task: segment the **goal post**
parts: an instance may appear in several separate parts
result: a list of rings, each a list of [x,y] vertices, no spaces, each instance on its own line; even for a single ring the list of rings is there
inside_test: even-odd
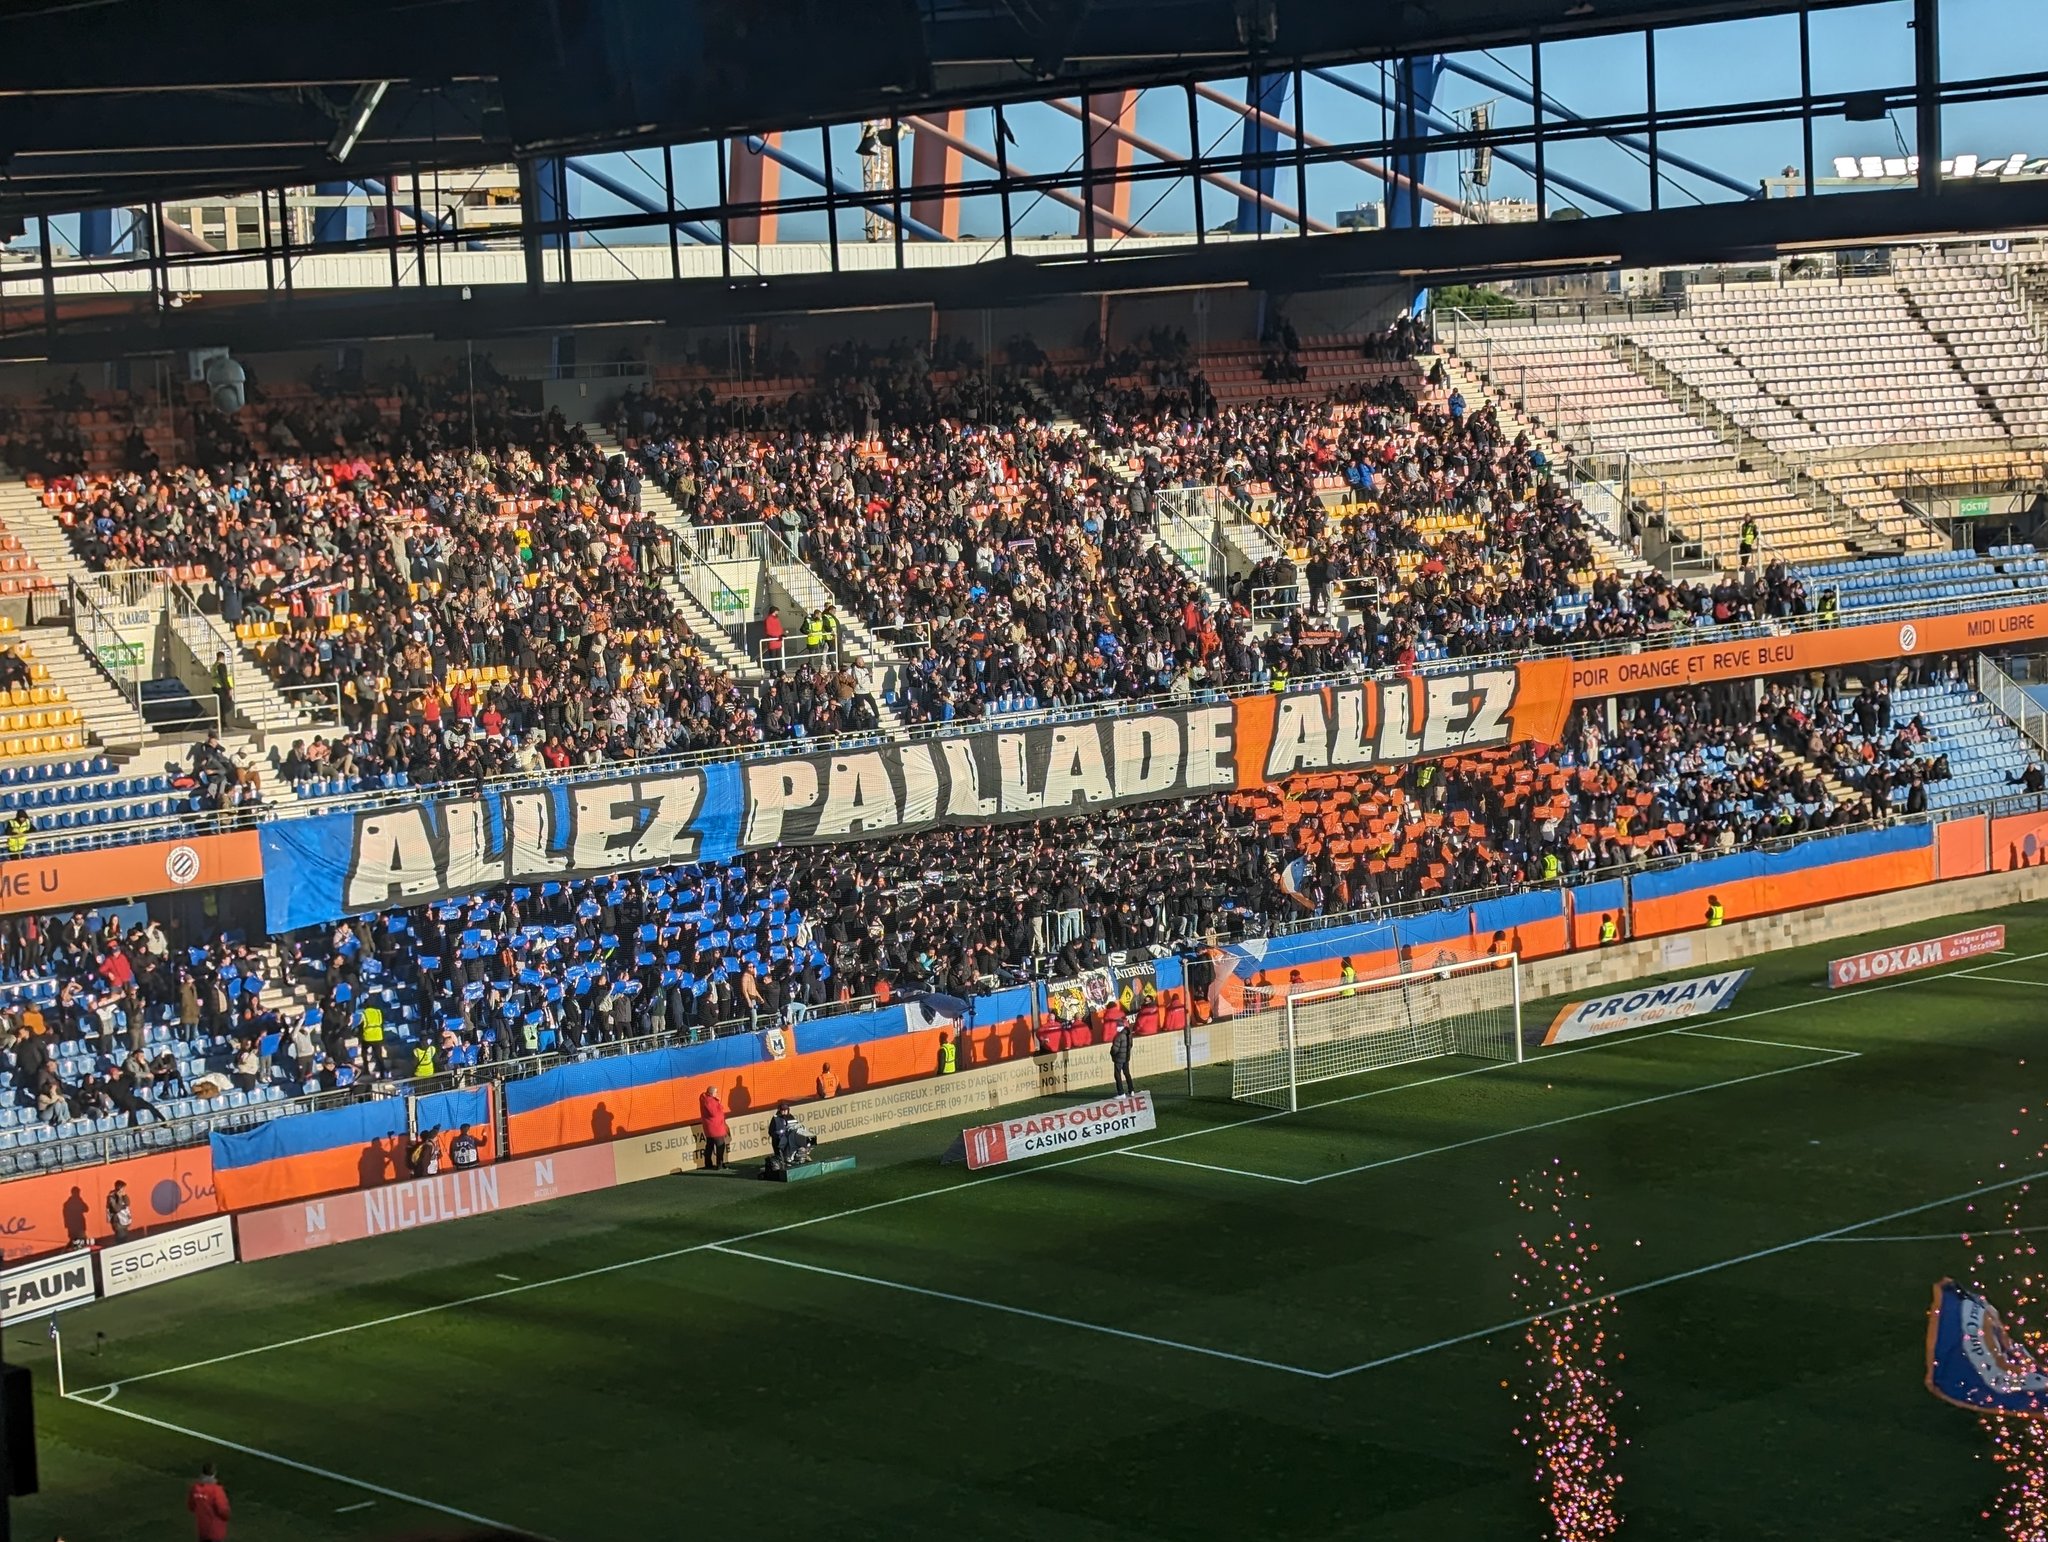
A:
[[[1429,1058],[1454,1055],[1499,1062],[1519,1062],[1524,1059],[1518,955],[1508,954],[1433,966],[1397,975],[1297,990],[1272,1009],[1240,1017],[1233,1024],[1232,1100],[1289,1111],[1299,1110],[1302,1087]]]

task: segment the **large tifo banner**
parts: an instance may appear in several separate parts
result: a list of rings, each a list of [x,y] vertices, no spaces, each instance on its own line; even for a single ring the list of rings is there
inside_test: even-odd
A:
[[[1262,696],[1149,714],[991,731],[828,754],[787,756],[484,793],[405,806],[272,822],[262,830],[268,924],[274,933],[392,905],[419,903],[505,882],[595,875],[668,863],[724,860],[746,850],[891,837],[940,827],[1023,821],[1252,787],[1305,771],[1366,768],[1521,742],[1557,742],[1570,707],[1569,664],[1555,661]]]

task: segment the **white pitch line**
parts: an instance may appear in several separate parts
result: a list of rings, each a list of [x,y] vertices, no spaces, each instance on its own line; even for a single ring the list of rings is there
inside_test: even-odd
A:
[[[1844,1244],[1913,1243],[1935,1241],[1962,1241],[1965,1237],[1981,1240],[2041,1233],[2048,1230],[2048,1224],[2022,1227],[1997,1227],[1978,1230],[1959,1230],[1937,1233],[1872,1236],[1842,1236],[1828,1239],[1832,1244]]]
[[[1065,1317],[1003,1303],[715,1244],[712,1251],[738,1258],[986,1310],[1172,1350],[1254,1366],[1313,1379],[1322,1379],[1326,1373],[1221,1349],[1149,1335],[1097,1322]]]
[[[1972,983],[1993,983],[2016,984],[2037,987],[2048,987],[2048,981],[2010,976],[1990,976],[1974,978]]]
[[[1860,1051],[1820,1050],[1824,1058],[1682,1089],[1475,1136],[1468,1139],[1413,1151],[1308,1177],[1294,1177],[1164,1156],[1137,1148],[1122,1148],[1118,1154],[1242,1177],[1304,1187],[1337,1178],[1354,1175],[1588,1119],[1618,1113],[1736,1085],[1828,1065],[1860,1057]],[[1771,1044],[1761,1040],[1730,1040],[1749,1044]],[[1817,1049],[1813,1046],[1781,1046],[1790,1048]]]
[[[67,1401],[78,1401],[87,1407],[132,1420],[206,1444],[294,1470],[421,1509],[433,1511],[487,1529],[520,1536],[537,1537],[528,1527],[516,1527],[467,1511],[288,1457],[124,1408],[83,1398],[81,1394],[71,1394]]]
[[[1567,1304],[1370,1360],[1341,1370],[1323,1373],[1326,1379],[1335,1379],[1377,1369],[1518,1329],[1597,1303],[1614,1301],[1818,1244],[1832,1242],[1860,1231],[2048,1177],[2048,1168],[1997,1183],[1988,1184],[1800,1239],[1757,1250]]]
[[[335,1514],[344,1514],[356,1512],[374,1507],[377,1501],[373,1499],[349,1505],[336,1507]]]
[[[1240,1128],[1291,1115],[1275,1111],[1124,1146],[1114,1146],[950,1184],[725,1239],[678,1248],[463,1297],[135,1375],[87,1391],[95,1391],[187,1372],[525,1293],[676,1259],[716,1246],[737,1244],[942,1195],[966,1192],[987,1183],[1004,1181],[1116,1154]],[[1607,1048],[1607,1041],[1596,1040],[1567,1049],[1551,1051],[1524,1061],[1477,1067],[1317,1103],[1309,1108],[1330,1107],[1519,1065],[1540,1065],[1561,1057]],[[1831,994],[1825,1004],[1852,1000],[1863,995],[1938,982],[1976,971],[1939,970]],[[1809,1010],[1824,1003],[1797,1001],[1718,1019],[1729,1024],[1794,1010]],[[1638,1043],[1680,1032],[1678,1027],[1633,1034],[1616,1042]],[[2015,957],[2014,963],[2048,957],[2045,950]]]
[[[1834,1052],[1825,1058],[1731,1078],[1498,1131],[1455,1142],[1361,1164],[1297,1181],[1307,1185],[1399,1165],[1407,1162],[1595,1118],[1643,1108],[1686,1097],[1838,1063],[1859,1057],[1857,1052]]]
[[[1136,1148],[1122,1148],[1116,1153],[1129,1157],[1247,1178],[1298,1186],[1310,1180],[1282,1176],[1249,1169],[1244,1169],[1166,1156]]]
[[[1835,1055],[1860,1056],[1862,1051],[1846,1051],[1836,1047],[1818,1046],[1767,1039],[1712,1033],[1690,1028],[1677,1030],[1682,1036],[1761,1046],[1805,1051],[1814,1053]]]

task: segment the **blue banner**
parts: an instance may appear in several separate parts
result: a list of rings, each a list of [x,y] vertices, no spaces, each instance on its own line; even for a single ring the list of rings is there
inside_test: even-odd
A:
[[[2037,1359],[2008,1336],[1994,1307],[1948,1278],[1935,1285],[1927,1338],[1928,1355],[1926,1385],[1939,1399],[1980,1412],[2038,1417],[2048,1410],[2048,1376]]]

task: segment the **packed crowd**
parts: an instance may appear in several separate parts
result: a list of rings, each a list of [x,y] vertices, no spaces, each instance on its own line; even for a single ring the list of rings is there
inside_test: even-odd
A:
[[[1759,716],[1774,738],[1862,794],[1861,818],[1881,819],[1896,811],[1916,815],[1928,811],[1931,786],[1951,778],[1949,759],[1922,716],[1896,717],[1892,693],[1916,671],[1903,668],[1896,678],[1883,672],[1873,675],[1847,703],[1810,684],[1796,687],[1774,682],[1765,693]],[[1955,686],[1963,679],[1959,663],[1950,661],[1934,666],[1933,676]],[[1892,793],[1904,788],[1904,800],[1895,802]]]
[[[561,417],[533,409],[485,364],[470,378],[339,382],[233,420],[200,413],[193,465],[52,480],[79,552],[96,567],[202,565],[225,622],[248,627],[277,681],[335,690],[340,722],[275,759],[291,779],[441,782],[876,727],[884,696],[908,722],[960,720],[1013,704],[1065,705],[1662,631],[1678,620],[1735,621],[1804,610],[1799,579],[1774,566],[1701,588],[1605,566],[1578,506],[1535,445],[1505,438],[1491,408],[1416,396],[1403,376],[1384,373],[1323,399],[1219,405],[1182,338],[1161,334],[1079,371],[1060,372],[1022,338],[998,367],[956,349],[839,349],[785,399],[633,393],[619,403],[617,425],[633,454],[610,462]],[[671,533],[642,510],[642,476],[664,487],[696,525],[766,525],[822,577],[848,615],[898,648],[902,662],[883,674],[853,651],[770,645],[766,682],[743,684],[691,645],[663,580],[680,558]],[[1280,549],[1221,596],[1187,569],[1153,532],[1161,501],[1193,486],[1218,487],[1259,513]],[[1397,326],[1366,351],[1395,359],[1417,339]]]
[[[1680,690],[1622,701],[1612,730],[1600,712],[1578,713],[1560,746],[1523,746],[1365,772],[1303,776],[1278,789],[1123,808],[1046,824],[936,830],[886,842],[776,848],[723,865],[524,885],[361,919],[290,938],[286,979],[311,1006],[281,1015],[264,1004],[264,967],[245,942],[181,946],[156,925],[126,930],[83,917],[0,922],[0,978],[56,985],[37,1001],[19,997],[0,1023],[0,1045],[17,1088],[51,1119],[147,1113],[151,1099],[187,1090],[197,1069],[245,1092],[274,1079],[293,1089],[344,1087],[359,1078],[437,1074],[493,1059],[665,1033],[687,1037],[763,1026],[817,1007],[919,991],[967,997],[1039,971],[1071,978],[1118,954],[1262,935],[1291,922],[1578,878],[1867,820],[1885,789],[1872,779],[1927,740],[1920,724],[1887,722],[1882,677],[1841,718],[1825,695],[1773,685],[1757,710],[1728,688]],[[59,1078],[55,1045],[91,1049],[97,1069],[82,1079]],[[1857,782],[1860,796],[1836,797],[1814,761]],[[155,1024],[190,1047],[151,1044]],[[1922,776],[1939,777],[1938,760],[1916,756]]]
[[[274,1088],[274,1095],[319,1085],[342,1086],[354,1078],[344,1045],[327,1045],[264,1002],[264,968],[246,941],[181,945],[158,920],[124,926],[118,917],[77,911],[68,915],[20,916],[0,922],[0,1065],[9,1073],[14,1098],[50,1125],[113,1119],[132,1125],[164,1118],[158,1105],[171,1098]]]

